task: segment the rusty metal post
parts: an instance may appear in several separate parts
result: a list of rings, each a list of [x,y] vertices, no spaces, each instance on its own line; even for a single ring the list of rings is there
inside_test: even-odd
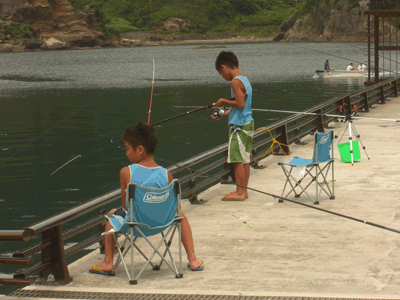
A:
[[[371,44],[370,46],[371,40],[371,35],[370,30],[371,22],[371,17],[372,16],[368,15],[368,48],[368,82],[371,82]]]
[[[322,109],[320,109],[316,111],[313,111],[313,113],[319,114],[315,120],[313,122],[314,126],[316,127],[318,132],[324,132],[323,116],[321,115],[323,114]]]
[[[236,182],[235,179],[234,171],[234,167],[233,164],[229,163],[226,161],[224,164],[224,169],[230,169],[230,173],[227,174],[222,177],[223,181],[222,180],[221,184],[232,184]],[[225,152],[225,156],[227,159],[228,155],[228,150],[226,150]],[[229,177],[233,178],[232,179],[232,182],[229,181]]]
[[[42,250],[41,255],[41,261],[43,262],[48,260],[52,260],[51,264],[40,272],[40,278],[43,282],[47,281],[48,276],[51,274],[53,275],[55,280],[59,285],[63,285],[67,284],[72,281],[72,277],[70,277],[67,265],[62,235],[62,225],[57,226],[47,230],[42,233],[42,243],[51,242],[52,245]]]
[[[384,86],[381,86],[380,89],[380,101],[378,101],[382,104],[385,104],[386,103],[384,91]]]
[[[380,16],[376,15],[374,17],[374,39],[375,63],[375,83],[378,83],[379,81],[379,17]]]
[[[393,81],[391,83],[390,82],[392,91],[391,95],[395,97],[399,97],[398,96],[397,81],[395,81],[397,80]]]
[[[274,155],[285,155],[283,154],[289,155],[290,153],[290,149],[288,145],[288,144],[287,125],[285,124],[281,126],[276,128],[276,136],[277,136],[276,140],[283,145],[281,146],[284,153],[279,153],[280,148],[277,149],[277,150],[278,151],[274,150]]]
[[[362,98],[360,102],[361,103],[363,104],[363,111],[368,112],[369,112],[369,107],[368,96],[368,92],[363,92],[365,93],[361,93]]]
[[[198,202],[198,198],[196,193],[194,192],[189,195],[189,200],[191,204],[197,203]],[[195,179],[190,179],[188,182],[189,188],[191,188],[195,186]],[[189,174],[193,173],[193,171],[189,170],[188,172]]]

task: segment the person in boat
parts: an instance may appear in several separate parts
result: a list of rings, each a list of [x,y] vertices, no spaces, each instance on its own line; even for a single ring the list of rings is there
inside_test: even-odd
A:
[[[324,70],[328,72],[331,70],[329,64],[329,60],[325,60],[327,61],[324,63]]]
[[[361,61],[359,67],[358,65],[358,70],[361,71],[365,71],[366,69],[366,67]]]
[[[346,70],[349,71],[355,71],[355,68],[353,67],[353,63],[350,63]]]
[[[252,99],[252,88],[249,81],[239,70],[239,64],[237,56],[231,52],[221,51],[217,57],[215,64],[216,69],[223,78],[230,82],[232,100],[220,98],[216,103],[217,107],[228,106],[232,107],[225,112],[224,116],[228,116],[229,136],[228,154],[227,163],[233,163],[236,183],[238,184],[235,191],[228,194],[221,199],[224,201],[245,201],[248,197],[248,193],[247,189],[250,173],[250,154],[252,147],[252,143],[254,132],[254,121],[252,115],[251,105]],[[220,119],[212,115],[211,117],[215,120]]]
[[[172,175],[164,168],[156,164],[153,157],[158,141],[156,131],[153,127],[140,121],[138,124],[125,129],[122,136],[126,150],[126,154],[132,164],[121,169],[120,173],[121,193],[123,209],[114,209],[109,212],[109,216],[115,216],[123,222],[127,213],[126,200],[126,190],[128,183],[132,182],[146,187],[155,188],[161,188],[167,186],[173,179]],[[187,217],[181,212],[182,219],[181,224],[181,230],[182,242],[187,253],[189,262],[188,266],[193,271],[202,271],[205,263],[198,259],[195,254],[192,233]],[[113,235],[109,234],[105,236],[105,257],[103,261],[92,266],[89,271],[91,273],[112,276],[113,262],[113,258],[115,247],[115,241]],[[109,231],[111,227],[109,220],[106,224],[105,230]]]

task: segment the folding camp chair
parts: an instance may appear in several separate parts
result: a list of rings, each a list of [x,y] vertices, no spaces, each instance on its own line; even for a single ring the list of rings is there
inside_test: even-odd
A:
[[[279,163],[286,177],[286,181],[282,192],[281,197],[287,198],[287,196],[293,192],[296,197],[300,197],[303,192],[316,204],[319,204],[319,200],[322,190],[332,199],[335,199],[334,192],[334,167],[333,148],[332,144],[333,138],[333,132],[331,131],[327,133],[314,132],[315,139],[313,159],[307,159],[295,157],[288,163],[282,162]],[[316,184],[316,201],[308,194],[306,190],[314,181]],[[332,190],[329,186],[327,178],[330,168],[332,168]],[[287,185],[289,188],[289,184],[291,188],[289,192],[284,196]],[[300,174],[294,174],[293,170],[301,170],[297,173],[305,173],[298,176],[295,176]],[[315,169],[315,176],[312,175],[312,170]],[[321,183],[318,176],[322,176],[322,181]],[[312,179],[305,185],[307,179]],[[298,189],[302,189],[300,193],[297,192]],[[278,202],[283,202],[281,198]],[[330,155],[330,148],[331,150],[331,158]],[[324,163],[325,165],[321,168]]]
[[[122,225],[113,216],[107,217],[111,224],[112,229],[104,234],[113,234],[119,254],[118,258],[112,271],[114,272],[122,260],[130,284],[137,284],[137,280],[148,265],[152,266],[153,270],[160,270],[163,262],[174,272],[177,278],[183,278],[182,269],[181,228],[180,203],[181,190],[179,181],[175,179],[167,187],[160,189],[148,188],[130,182],[127,187],[126,200],[128,211]],[[170,250],[171,243],[176,231],[178,229],[179,249],[179,271],[176,265]],[[145,258],[146,262],[135,278],[134,274],[134,262],[133,247]],[[143,238],[150,246],[153,250],[152,254],[148,258],[135,242],[139,238]],[[152,244],[148,237],[161,233],[161,239],[156,246]],[[131,250],[131,267],[129,272],[125,261],[125,257],[129,250]],[[123,234],[125,238],[121,246],[118,242],[117,233]],[[160,264],[153,264],[152,259],[157,254],[161,259]],[[163,254],[160,252],[162,244],[166,246]],[[167,263],[166,257],[167,253],[172,263]]]

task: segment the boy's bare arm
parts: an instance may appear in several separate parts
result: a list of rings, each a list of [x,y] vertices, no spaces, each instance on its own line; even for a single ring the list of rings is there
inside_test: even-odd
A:
[[[125,210],[127,210],[126,203],[126,190],[127,186],[130,181],[130,174],[129,167],[125,167],[121,169],[120,174],[121,192],[122,204]]]
[[[244,96],[245,92],[245,88],[243,84],[239,79],[236,79],[231,81],[231,86],[234,93],[234,95],[235,99],[233,100],[224,99],[222,98],[218,100],[215,106],[219,107],[224,106],[229,106],[238,108],[243,109],[245,106],[245,101]]]

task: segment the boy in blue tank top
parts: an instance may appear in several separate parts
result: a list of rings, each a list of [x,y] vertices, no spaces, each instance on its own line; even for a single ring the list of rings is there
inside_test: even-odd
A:
[[[221,98],[217,101],[216,106],[230,106],[231,108],[225,112],[224,116],[228,116],[229,134],[229,142],[227,163],[233,163],[235,179],[236,183],[242,186],[237,186],[236,190],[222,198],[223,201],[243,201],[248,198],[248,193],[247,189],[250,173],[250,154],[252,147],[252,143],[254,132],[254,121],[252,117],[251,105],[252,99],[252,88],[249,81],[239,70],[239,63],[235,54],[231,52],[222,51],[218,56],[215,63],[215,67],[219,73],[225,80],[230,81],[231,89],[231,96],[235,98],[231,100]],[[213,120],[218,120],[219,118],[212,116]]]
[[[164,168],[156,164],[153,157],[158,141],[155,129],[151,126],[141,122],[136,125],[125,129],[122,136],[126,150],[126,154],[132,164],[121,169],[120,173],[121,193],[123,209],[113,209],[108,214],[122,224],[127,212],[126,201],[126,190],[128,183],[133,182],[145,187],[156,188],[161,188],[167,186],[173,179],[172,175]],[[192,271],[201,271],[204,267],[204,262],[198,259],[195,254],[192,233],[189,223],[185,215],[181,212],[182,219],[181,224],[181,230],[182,242],[186,250],[189,262],[188,265]],[[105,235],[105,257],[103,261],[92,266],[89,271],[91,273],[105,275],[110,275],[113,268],[113,258],[115,246],[114,238],[111,234]],[[106,225],[105,231],[109,231],[111,227],[109,220]]]

